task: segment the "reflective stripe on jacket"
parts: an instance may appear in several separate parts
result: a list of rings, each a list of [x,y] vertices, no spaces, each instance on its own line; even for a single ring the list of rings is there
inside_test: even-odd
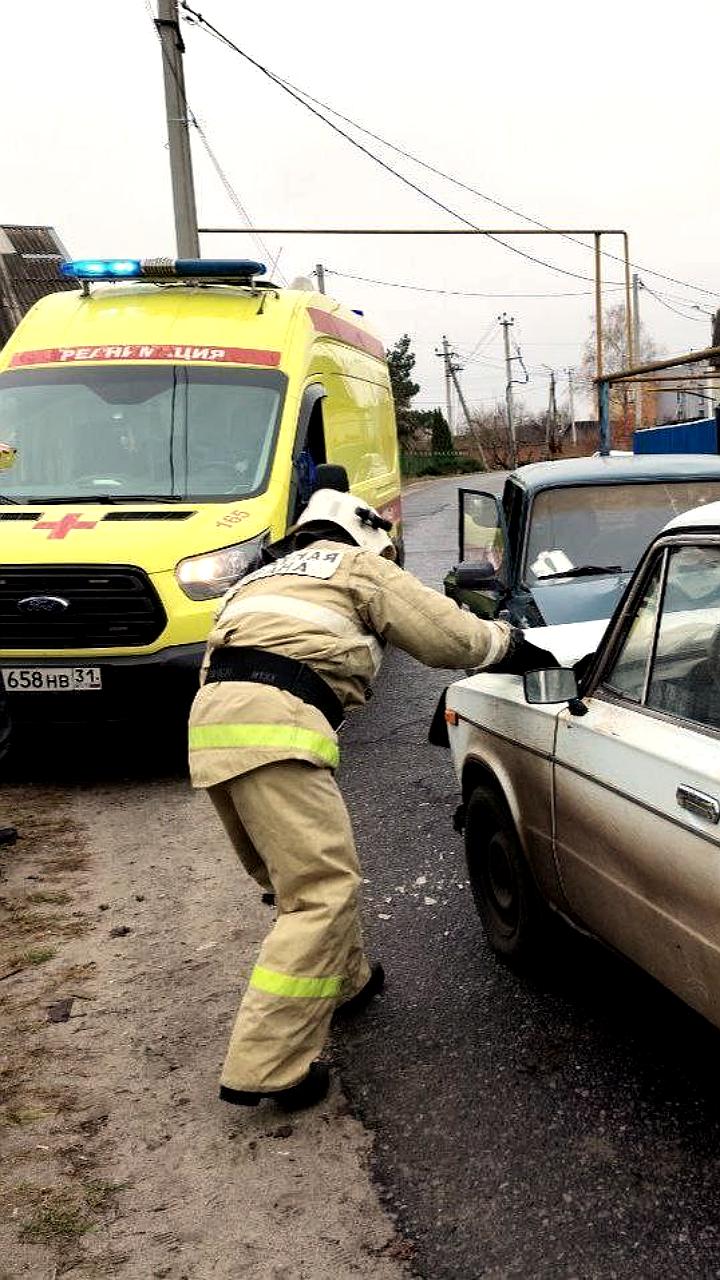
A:
[[[395,644],[428,666],[443,668],[477,668],[497,662],[507,650],[510,631],[508,624],[480,620],[377,554],[328,540],[291,554],[243,578],[225,595],[208,642],[202,678],[214,648],[229,645],[261,647],[305,662],[329,684],[347,710],[364,704],[379,668],[385,642]],[[339,757],[336,735],[320,711],[282,690],[241,682],[204,684],[193,703],[190,724],[190,763],[193,786],[211,786],[274,760],[294,758],[334,769]]]

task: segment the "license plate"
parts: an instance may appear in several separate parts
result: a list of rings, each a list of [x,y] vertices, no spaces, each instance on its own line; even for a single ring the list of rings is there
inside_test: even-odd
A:
[[[63,668],[20,667],[16,668],[2,668],[1,673],[6,692],[73,692],[96,691],[102,688],[101,668],[95,667],[73,667]]]

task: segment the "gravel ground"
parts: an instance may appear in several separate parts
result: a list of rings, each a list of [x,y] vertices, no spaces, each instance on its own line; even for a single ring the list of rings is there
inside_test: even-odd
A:
[[[367,1169],[371,1138],[352,1115],[337,1083],[325,1105],[291,1118],[267,1103],[253,1111],[235,1110],[216,1101],[218,1075],[240,990],[271,917],[240,870],[205,795],[192,793],[183,776],[162,776],[156,758],[128,773],[103,755],[104,743],[64,745],[65,766],[45,764],[55,783],[4,787],[2,801],[23,835],[14,847],[0,850],[0,1280],[119,1276],[121,1280],[182,1279],[329,1280],[350,1276],[398,1280],[412,1251],[378,1203]]]

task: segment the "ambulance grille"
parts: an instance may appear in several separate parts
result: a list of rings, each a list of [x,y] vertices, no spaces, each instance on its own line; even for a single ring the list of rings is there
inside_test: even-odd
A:
[[[89,565],[49,566],[0,566],[0,648],[5,649],[79,649],[141,646],[151,644],[163,632],[167,619],[162,604],[147,575],[137,567]],[[68,603],[45,607],[27,602],[44,597],[52,597]]]

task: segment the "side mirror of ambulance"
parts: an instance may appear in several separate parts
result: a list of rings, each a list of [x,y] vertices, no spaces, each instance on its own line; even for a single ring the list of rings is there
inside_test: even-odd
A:
[[[462,561],[455,570],[455,586],[460,589],[469,590],[502,591],[502,585],[497,576],[497,571],[489,561]]]

